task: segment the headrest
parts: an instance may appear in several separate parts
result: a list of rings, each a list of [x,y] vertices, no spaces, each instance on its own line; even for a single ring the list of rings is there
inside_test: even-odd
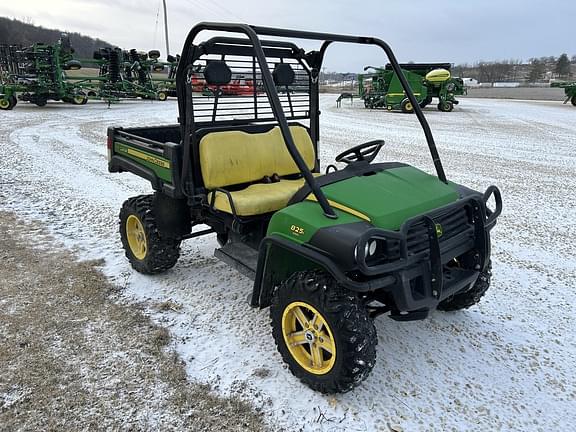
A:
[[[204,76],[207,84],[212,85],[225,85],[230,82],[232,77],[232,73],[226,62],[219,60],[215,60],[208,63],[204,71]]]
[[[278,86],[289,86],[293,84],[295,79],[295,74],[292,68],[289,64],[283,63],[278,63],[275,67],[272,75],[275,83]]]

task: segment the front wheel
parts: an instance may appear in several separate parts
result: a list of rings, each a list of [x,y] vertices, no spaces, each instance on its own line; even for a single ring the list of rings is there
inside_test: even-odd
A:
[[[157,93],[157,99],[160,101],[166,101],[168,97],[166,92],[162,91],[161,91]]]
[[[492,273],[491,268],[491,263],[489,263],[486,269],[480,273],[475,283],[470,287],[468,287],[439,303],[438,309],[444,311],[454,311],[468,308],[478,303],[490,287]]]
[[[346,392],[357,386],[368,376],[375,363],[377,338],[375,328],[366,308],[362,306],[357,296],[339,285],[333,278],[321,271],[305,271],[293,274],[276,289],[273,296],[270,312],[273,336],[279,351],[292,373],[312,389],[324,393]]]
[[[140,273],[151,274],[161,273],[173,267],[179,258],[180,248],[180,240],[168,237],[160,233],[157,224],[153,209],[153,195],[143,195],[128,199],[124,203],[120,212],[120,234],[125,253],[133,268]]]

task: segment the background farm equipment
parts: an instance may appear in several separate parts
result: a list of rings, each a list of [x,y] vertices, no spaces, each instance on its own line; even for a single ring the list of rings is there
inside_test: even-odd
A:
[[[126,98],[139,98],[157,100],[166,100],[168,96],[175,96],[175,74],[179,56],[169,58],[167,63],[160,61],[160,52],[155,50],[146,53],[135,50],[125,51],[118,48],[103,48],[95,52],[92,59],[78,60],[73,57],[74,51],[70,45],[68,35],[64,34],[56,44],[50,45],[38,43],[26,48],[18,46],[0,46],[0,109],[11,110],[20,99],[43,107],[50,100],[61,101],[83,106],[90,99],[101,99],[111,102]],[[97,69],[97,74],[73,75],[67,72],[81,69],[83,65]]]
[[[551,82],[551,87],[562,88],[564,89],[566,98],[564,101],[564,105],[569,101],[576,107],[576,81],[567,82],[563,81]]]
[[[174,75],[178,60],[172,56],[173,62],[163,62],[159,60],[160,52],[155,49],[146,53],[135,50],[125,51],[118,48],[103,48],[94,52],[93,59],[82,60],[83,64],[96,66],[98,70],[98,75],[94,77],[90,76],[78,76],[68,78],[75,81],[75,85],[85,89],[90,97],[100,98],[105,100],[112,101],[127,98],[134,98],[166,100],[168,96],[173,95],[175,90]],[[154,73],[165,72],[168,67],[168,77],[155,77]]]
[[[81,69],[81,63],[73,58],[73,50],[70,45],[68,36],[64,34],[56,44],[50,45],[38,43],[26,48],[15,46],[1,46],[0,51],[0,109],[13,109],[18,100],[27,101],[40,106],[45,106],[48,100],[57,100],[77,104],[84,104],[87,100],[85,95],[76,87],[67,81],[65,71]]]
[[[450,63],[434,63],[432,64],[402,64],[401,66],[419,104],[423,108],[432,102],[433,98],[439,98],[438,109],[447,112],[452,111],[454,105],[459,103],[454,96],[465,94],[465,89],[462,79],[450,77]],[[359,75],[359,95],[363,99],[366,108],[385,108],[389,110],[401,110],[408,113],[413,111],[412,103],[408,99],[397,76],[389,64],[384,68],[368,66],[364,70],[374,69],[373,73]]]

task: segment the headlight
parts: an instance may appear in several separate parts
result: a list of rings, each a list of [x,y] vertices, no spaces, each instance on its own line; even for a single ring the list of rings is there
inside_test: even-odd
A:
[[[377,240],[370,240],[365,244],[364,251],[364,255],[366,259],[367,259],[373,256],[376,252],[378,248],[378,245]],[[357,254],[358,256],[358,246],[357,244],[354,250],[354,256],[356,260],[358,259]]]
[[[400,241],[395,239],[374,238],[376,239],[369,239],[364,246],[364,260],[367,265],[371,266],[395,260],[400,258]],[[357,262],[358,260],[358,245],[355,246],[354,253],[354,257]]]

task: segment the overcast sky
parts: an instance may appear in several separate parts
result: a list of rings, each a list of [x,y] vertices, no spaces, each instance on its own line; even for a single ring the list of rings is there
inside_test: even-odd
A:
[[[518,59],[561,54],[566,51],[570,56],[576,54],[576,37],[574,31],[576,0],[381,0],[282,0],[167,0],[171,53],[179,52],[189,29],[199,21],[232,21],[263,25],[380,37],[390,43],[400,61],[465,63],[479,60]],[[83,33],[125,48],[160,49],[165,57],[161,0],[1,0],[0,5],[0,16],[31,20],[36,25]],[[327,70],[359,72],[367,64],[378,65],[386,63],[382,53],[372,47],[333,47],[328,52],[325,64]]]

